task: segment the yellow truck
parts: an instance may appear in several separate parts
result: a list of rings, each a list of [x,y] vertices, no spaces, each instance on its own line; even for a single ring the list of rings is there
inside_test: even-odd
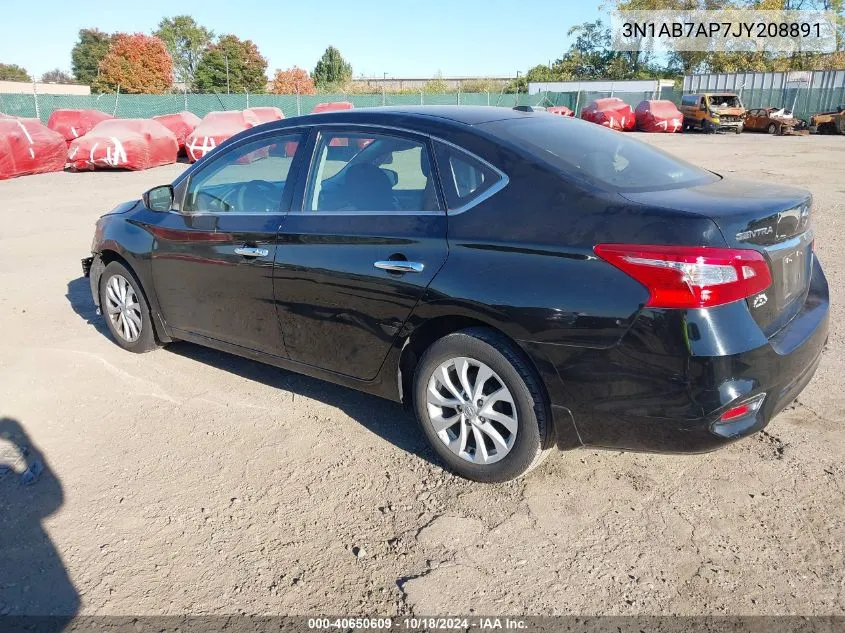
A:
[[[701,93],[682,96],[680,109],[683,115],[683,122],[684,130],[697,129],[710,133],[722,130],[732,130],[738,134],[742,132],[744,119],[746,111],[739,96],[732,93]]]

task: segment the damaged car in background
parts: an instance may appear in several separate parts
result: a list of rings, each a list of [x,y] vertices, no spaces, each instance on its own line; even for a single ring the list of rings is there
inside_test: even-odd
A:
[[[752,109],[747,112],[744,123],[744,129],[749,131],[764,132],[774,135],[808,135],[809,131],[805,122],[795,117],[792,112],[784,108],[766,107]]]
[[[842,104],[835,110],[827,112],[818,113],[810,118],[810,131],[814,131],[820,134],[841,134],[845,135],[845,104]]]

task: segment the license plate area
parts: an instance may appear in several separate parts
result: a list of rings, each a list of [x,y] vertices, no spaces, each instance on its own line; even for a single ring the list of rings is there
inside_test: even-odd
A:
[[[797,299],[804,296],[808,286],[812,260],[811,242],[812,234],[808,232],[767,249],[771,261],[773,276],[773,288],[778,312]]]
[[[801,294],[806,285],[807,267],[807,259],[809,255],[806,248],[802,246],[801,248],[791,250],[783,255],[781,261],[782,271],[781,296],[780,306],[785,305],[797,296]]]

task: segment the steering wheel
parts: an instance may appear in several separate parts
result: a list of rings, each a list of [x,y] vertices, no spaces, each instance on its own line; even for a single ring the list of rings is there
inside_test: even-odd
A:
[[[236,211],[249,212],[265,211],[270,212],[277,210],[280,202],[280,193],[273,185],[266,181],[262,180],[254,180],[241,184],[236,191]]]

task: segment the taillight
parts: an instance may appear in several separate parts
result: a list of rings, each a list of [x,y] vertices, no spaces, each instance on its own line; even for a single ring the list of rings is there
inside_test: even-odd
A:
[[[765,394],[761,394],[741,404],[730,408],[723,412],[720,418],[720,422],[728,422],[757,412],[760,408],[765,398]]]
[[[766,260],[762,254],[754,250],[699,247],[611,244],[601,244],[594,247],[595,254],[626,273],[644,285],[651,294],[645,306],[660,308],[692,308],[713,307],[748,298],[768,288],[772,282],[770,269]]]

